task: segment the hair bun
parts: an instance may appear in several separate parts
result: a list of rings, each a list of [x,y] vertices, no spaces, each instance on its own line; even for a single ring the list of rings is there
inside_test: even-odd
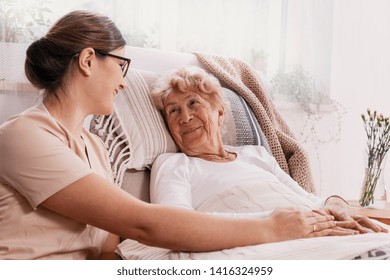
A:
[[[56,85],[62,74],[65,70],[69,61],[68,59],[66,63],[62,63],[65,65],[58,64],[58,56],[56,52],[59,48],[52,43],[46,37],[42,37],[31,44],[26,51],[25,70],[26,76],[33,85],[39,89],[49,89]]]

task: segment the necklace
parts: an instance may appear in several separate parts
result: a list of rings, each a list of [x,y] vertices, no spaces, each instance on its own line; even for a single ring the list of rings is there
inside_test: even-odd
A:
[[[230,158],[230,155],[235,155],[235,153],[233,153],[224,149],[226,155],[222,156],[215,154],[207,154],[199,156],[201,158],[203,158],[207,160],[214,161],[223,161]]]

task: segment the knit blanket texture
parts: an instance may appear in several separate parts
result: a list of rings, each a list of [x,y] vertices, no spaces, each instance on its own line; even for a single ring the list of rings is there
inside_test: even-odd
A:
[[[253,111],[268,142],[272,154],[275,158],[282,169],[294,179],[302,187],[309,192],[316,192],[314,184],[308,155],[296,138],[290,128],[276,109],[272,100],[266,91],[261,78],[255,69],[250,65],[240,59],[208,54],[195,53],[196,56],[206,69],[220,80],[221,83],[243,97]]]

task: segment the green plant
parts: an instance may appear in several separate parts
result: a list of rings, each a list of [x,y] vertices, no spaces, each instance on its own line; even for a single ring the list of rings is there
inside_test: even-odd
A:
[[[302,130],[311,131],[311,135],[317,143],[327,143],[333,141],[338,141],[341,134],[341,124],[342,118],[345,113],[344,107],[340,104],[321,91],[317,89],[315,82],[308,72],[304,70],[301,66],[294,66],[291,71],[284,73],[277,73],[271,81],[271,95],[275,100],[282,96],[282,99],[298,104],[306,115],[306,122],[305,122]],[[333,112],[336,119],[336,132],[328,134],[331,135],[326,139],[316,136],[317,123],[323,119],[325,115],[329,116]],[[304,143],[309,135],[304,136],[302,131],[303,141]],[[323,112],[320,107],[325,105],[327,109]]]
[[[320,157],[319,144],[323,144],[340,141],[342,130],[342,119],[346,112],[345,108],[338,102],[332,99],[322,91],[318,90],[314,80],[309,73],[300,66],[294,66],[291,71],[284,73],[277,73],[271,80],[271,87],[270,92],[271,96],[276,102],[281,101],[285,101],[298,105],[301,110],[303,121],[300,126],[300,131],[295,132],[300,135],[300,139],[301,143],[313,143],[314,153],[318,164],[319,178],[322,176],[321,162]]]
[[[128,45],[137,47],[154,48],[158,48],[159,46],[159,42],[158,37],[160,32],[158,27],[154,26],[153,28],[150,28],[148,32],[132,29],[124,31],[124,36]]]
[[[277,73],[271,81],[272,86],[272,90],[271,95],[277,95],[284,96],[287,100],[295,102],[302,106],[305,111],[309,113],[313,113],[317,109],[312,107],[313,105],[318,106],[322,104],[332,103],[329,97],[317,89],[313,78],[311,78],[310,74],[304,70],[301,66],[294,66],[292,70],[288,72],[282,73]]]
[[[40,27],[48,28],[51,24],[50,19],[46,19],[46,15],[53,12],[46,6],[52,2],[44,0],[31,1],[5,0],[0,0],[0,41],[5,42],[12,42],[27,43],[36,39],[41,34],[36,34]]]

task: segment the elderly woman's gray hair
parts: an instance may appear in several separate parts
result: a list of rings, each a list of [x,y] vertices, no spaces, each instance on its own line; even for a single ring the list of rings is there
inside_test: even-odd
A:
[[[214,106],[220,105],[224,103],[222,97],[222,89],[218,79],[211,74],[207,73],[204,69],[194,66],[189,67],[183,67],[169,73],[156,81],[157,82],[153,85],[152,96],[153,100],[157,108],[160,110],[164,110],[164,102],[168,95],[173,94],[177,94],[189,92],[195,92],[199,94],[211,104]]]

